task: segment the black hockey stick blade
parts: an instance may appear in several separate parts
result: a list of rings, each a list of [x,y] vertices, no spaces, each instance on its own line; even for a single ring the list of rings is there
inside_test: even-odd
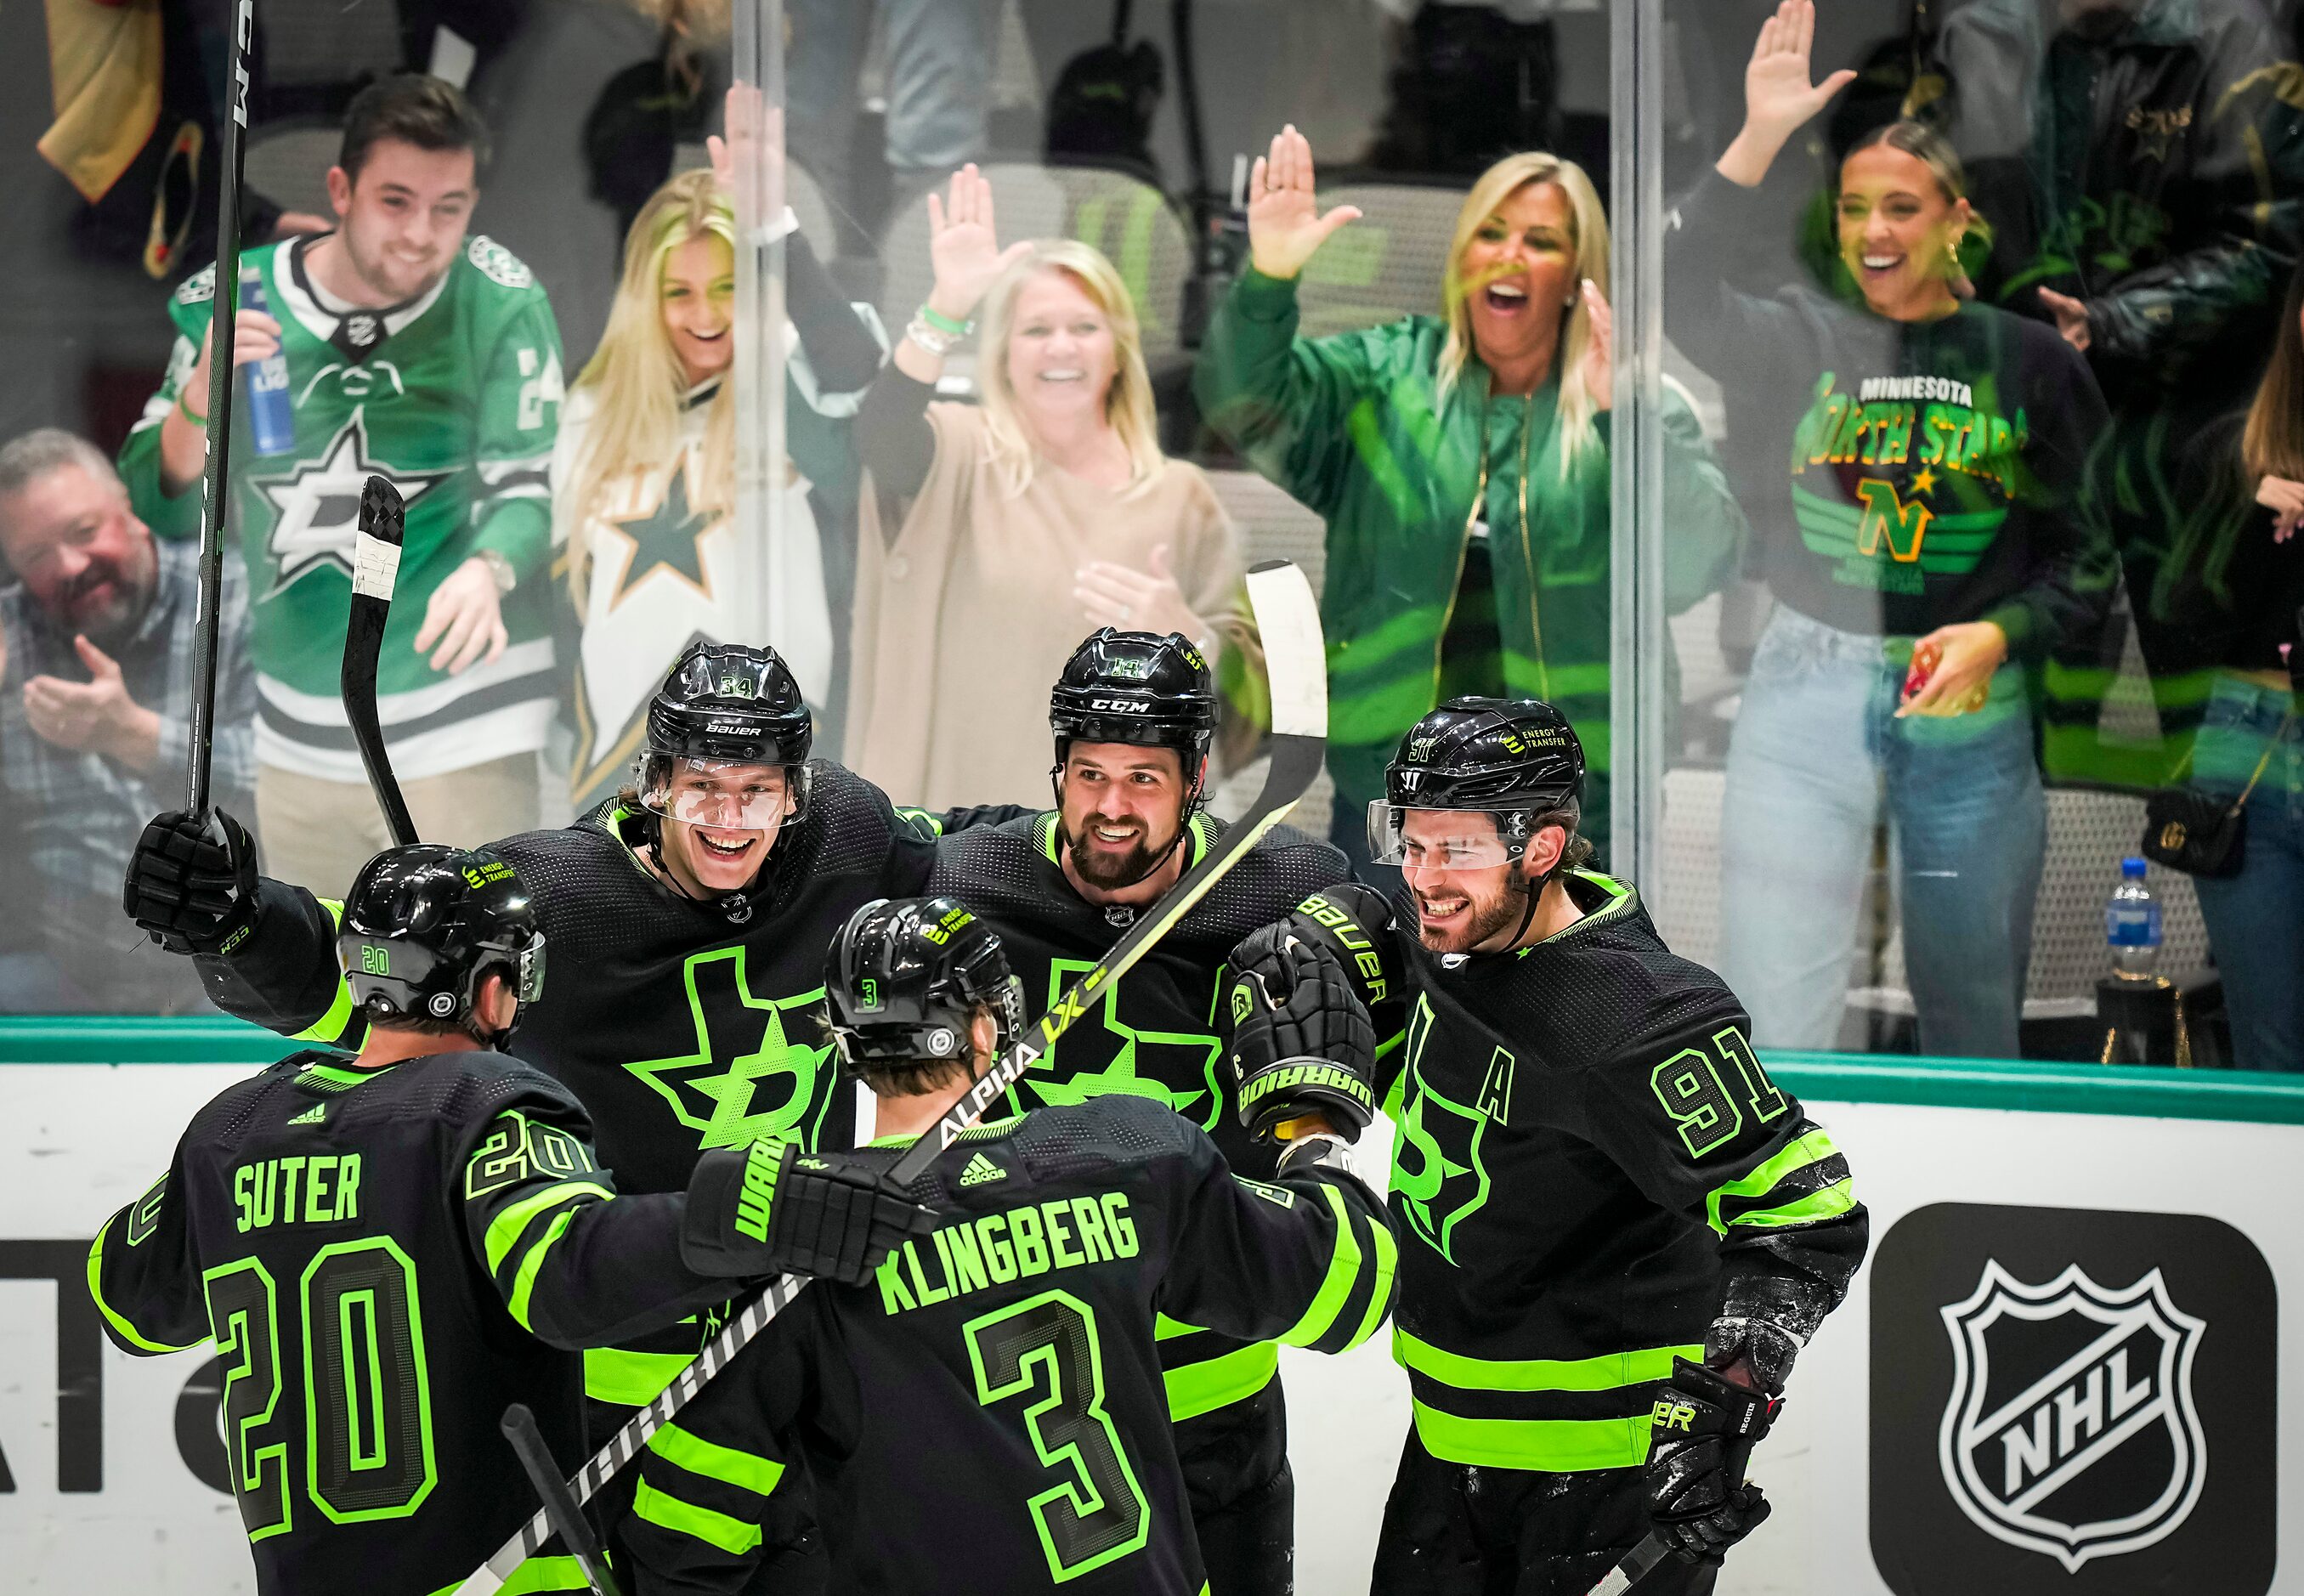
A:
[[[235,0],[227,54],[228,113],[222,130],[210,361],[194,625],[191,696],[188,716],[187,812],[204,822],[210,812],[224,545],[229,492],[229,449],[235,375],[236,310],[239,284],[239,225],[250,76],[246,61],[252,40],[253,0]]]
[[[370,475],[361,490],[352,591],[340,683],[344,710],[376,799],[385,818],[395,845],[406,845],[419,839],[391,765],[378,720],[377,673],[404,539],[404,506],[401,495],[385,478]]]
[[[1280,820],[1317,778],[1325,755],[1326,715],[1325,647],[1316,598],[1301,571],[1291,562],[1273,561],[1251,568],[1247,582],[1266,654],[1274,711],[1272,757],[1264,788],[1248,811],[1228,827],[1220,839],[992,1068],[898,1163],[891,1174],[902,1182],[922,1171],[1091,1006],[1091,998],[1140,959]],[[783,1275],[742,1303],[697,1357],[651,1402],[617,1430],[567,1485],[573,1500],[586,1502],[807,1286],[810,1277]],[[491,1596],[553,1532],[548,1513],[538,1512],[452,1596]]]
[[[529,1407],[517,1402],[507,1408],[500,1426],[545,1507],[545,1511],[571,1555],[577,1558],[597,1596],[623,1596],[596,1532],[570,1492]]]

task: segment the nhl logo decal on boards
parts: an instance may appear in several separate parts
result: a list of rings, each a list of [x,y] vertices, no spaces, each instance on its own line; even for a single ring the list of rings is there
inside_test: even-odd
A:
[[[2207,1323],[2175,1306],[2157,1268],[2122,1289],[2106,1289],[2074,1263],[2045,1285],[2024,1284],[1992,1260],[1969,1298],[1940,1310],[1952,1345],[1954,1373],[1938,1444],[1944,1484],[1969,1520],[1999,1541],[2053,1556],[2071,1574],[2093,1558],[2156,1545],[2181,1525],[2199,1501],[2207,1467],[2207,1444],[2191,1389],[2194,1363]],[[2039,1337],[2020,1332],[2060,1324],[2079,1331],[2081,1345],[2053,1361],[2041,1355]],[[2151,1454],[2147,1467],[2111,1468],[2130,1447]]]

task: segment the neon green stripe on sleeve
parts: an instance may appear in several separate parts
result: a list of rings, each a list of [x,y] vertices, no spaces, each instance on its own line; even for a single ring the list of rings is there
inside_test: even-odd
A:
[[[353,1010],[353,999],[348,981],[340,971],[334,998],[329,1007],[313,1025],[294,1034],[292,1040],[330,1044],[341,1039],[347,1026]],[[343,908],[341,901],[324,898],[318,900],[329,915],[333,928],[341,929]]]
[[[1193,1418],[1257,1395],[1273,1381],[1278,1372],[1278,1354],[1275,1343],[1259,1342],[1197,1363],[1164,1370],[1163,1380],[1172,1422]]]
[[[1724,1235],[1727,1228],[1720,1215],[1724,1199],[1762,1197],[1786,1177],[1806,1167],[1838,1155],[1839,1150],[1820,1126],[1796,1139],[1752,1171],[1714,1190],[1707,1198],[1707,1218],[1715,1233]],[[1839,1212],[1853,1205],[1852,1189]]]
[[[1391,1302],[1393,1278],[1397,1269],[1397,1247],[1388,1225],[1380,1212],[1369,1226],[1375,1251],[1373,1291],[1361,1323],[1343,1350],[1360,1345],[1373,1334],[1382,1321]]]
[[[593,1399],[623,1406],[640,1406],[654,1400],[696,1359],[698,1354],[636,1352],[622,1348],[589,1348],[583,1353],[586,1395]]]
[[[90,1295],[108,1323],[126,1340],[144,1351],[155,1354],[165,1354],[185,1350],[202,1344],[199,1342],[180,1346],[163,1344],[147,1337],[106,1300],[101,1286],[101,1263],[104,1246],[116,1214],[106,1221],[91,1245],[87,1261],[87,1281]]]
[[[1343,1193],[1325,1181],[1318,1187],[1333,1211],[1336,1226],[1336,1238],[1326,1276],[1303,1317],[1279,1338],[1283,1344],[1307,1346],[1327,1334],[1360,1276],[1362,1255]]]
[[[1856,1206],[1851,1179],[1844,1179],[1815,1192],[1806,1193],[1789,1202],[1772,1209],[1740,1213],[1730,1224],[1760,1228],[1785,1227],[1818,1222],[1845,1214]]]
[[[690,1504],[665,1492],[649,1481],[642,1479],[635,1497],[633,1513],[642,1520],[706,1542],[732,1556],[741,1556],[761,1543],[761,1532],[756,1524],[747,1524],[732,1516]]]
[[[558,1184],[506,1207],[491,1221],[485,1238],[486,1261],[491,1274],[496,1271],[537,1215],[580,1193],[593,1193],[605,1201],[613,1200],[614,1193],[597,1182],[583,1181]]]
[[[765,1498],[775,1489],[786,1465],[768,1458],[707,1440],[669,1422],[650,1435],[646,1446],[666,1461],[686,1471]]]
[[[529,1317],[529,1308],[535,1280],[551,1250],[560,1240],[572,1223],[577,1210],[571,1208],[555,1218],[543,1237],[529,1249],[520,1263],[507,1303],[508,1310],[523,1329],[532,1330]]]

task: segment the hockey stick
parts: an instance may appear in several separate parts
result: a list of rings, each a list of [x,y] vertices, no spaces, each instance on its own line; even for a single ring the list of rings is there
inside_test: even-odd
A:
[[[234,361],[240,246],[239,211],[243,173],[243,137],[248,119],[248,50],[251,42],[253,0],[236,0],[227,59],[228,113],[222,130],[208,391],[194,635],[186,810],[198,823],[209,816],[224,531],[229,489],[229,451],[232,404],[237,369]]]
[[[387,821],[395,845],[408,845],[419,838],[390,763],[379,725],[377,685],[379,660],[404,539],[404,504],[399,492],[383,476],[369,475],[361,491],[350,607],[339,685],[344,709],[375,797]]]
[[[1085,1014],[1101,993],[1149,953],[1199,901],[1283,819],[1318,775],[1326,751],[1326,702],[1325,651],[1317,603],[1302,572],[1289,562],[1275,560],[1251,569],[1247,583],[1268,663],[1273,715],[1271,760],[1263,791],[1199,861],[1085,973],[895,1164],[891,1177],[902,1184],[918,1177]],[[618,1430],[567,1485],[576,1503],[586,1502],[809,1285],[809,1276],[781,1276],[747,1302],[668,1387]],[[456,1590],[453,1596],[491,1596],[553,1532],[549,1515],[541,1511]]]
[[[1586,1596],[1622,1596],[1674,1554],[1673,1545],[1659,1532],[1652,1532],[1643,1538]],[[1747,1437],[1731,1440],[1726,1455],[1732,1492],[1743,1485],[1754,1441]],[[1783,1401],[1776,1397],[1766,1410],[1771,1423]]]
[[[596,1596],[622,1596],[621,1589],[607,1566],[606,1555],[597,1536],[559,1474],[557,1464],[541,1435],[530,1408],[517,1402],[506,1409],[501,1427],[567,1549],[580,1563]]]

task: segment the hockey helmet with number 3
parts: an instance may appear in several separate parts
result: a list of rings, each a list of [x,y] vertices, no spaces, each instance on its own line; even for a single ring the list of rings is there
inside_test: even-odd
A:
[[[968,1060],[972,1018],[979,1006],[989,1005],[996,1021],[995,1054],[1010,1047],[1025,1023],[1022,985],[1012,973],[997,934],[957,899],[944,896],[922,899],[874,900],[855,912],[831,946],[825,975],[831,1034],[843,1061],[894,1064]]]
[[[1368,843],[1377,862],[1402,862],[1403,816],[1413,811],[1476,811],[1492,815],[1504,852],[1493,863],[1517,854],[1542,816],[1580,810],[1586,761],[1580,740],[1563,714],[1544,700],[1462,697],[1453,699],[1426,715],[1407,733],[1385,771],[1385,796],[1368,806]]]
[[[386,850],[365,864],[345,899],[335,946],[352,998],[372,1017],[470,1023],[480,985],[488,972],[501,972],[522,1005],[535,1002],[544,991],[545,941],[533,903],[512,864],[487,848],[468,851],[436,844],[419,844]]]

